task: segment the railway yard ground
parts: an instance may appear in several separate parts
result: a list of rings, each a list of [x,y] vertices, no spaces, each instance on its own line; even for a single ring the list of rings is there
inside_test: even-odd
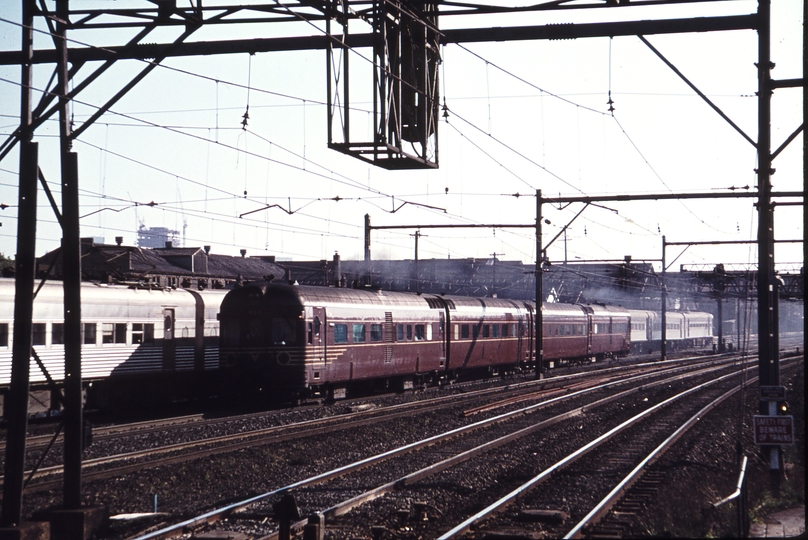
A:
[[[226,416],[206,414],[95,428],[93,444],[85,450],[84,504],[106,506],[113,518],[98,539],[163,538],[276,539],[279,519],[292,494],[295,509],[288,521],[300,539],[308,516],[323,514],[325,539],[473,538],[514,539],[556,538],[568,534],[636,466],[652,455],[647,467],[616,500],[606,505],[602,518],[582,527],[581,535],[595,537],[738,537],[743,526],[751,536],[771,536],[804,529],[804,346],[802,338],[781,352],[781,382],[787,389],[797,444],[784,447],[785,475],[772,477],[749,428],[758,407],[755,355],[741,372],[742,358],[697,353],[682,364],[637,358],[552,370],[542,382],[528,374],[312,406]],[[24,493],[25,515],[30,519],[61,504],[60,448],[50,452]],[[748,458],[746,473],[748,523],[738,523],[738,498],[718,507],[713,505],[735,491],[742,455]],[[36,464],[50,438],[43,432],[29,440],[30,469]],[[695,417],[692,426],[658,455],[654,454],[676,429]],[[490,514],[484,511],[516,491],[520,495]],[[745,389],[734,390],[743,378],[749,382]]]

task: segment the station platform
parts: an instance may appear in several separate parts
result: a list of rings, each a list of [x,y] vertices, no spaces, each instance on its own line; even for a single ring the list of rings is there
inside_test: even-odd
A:
[[[750,525],[748,538],[790,538],[800,536],[805,536],[805,505],[790,509],[777,511],[768,516],[765,523],[754,523]]]

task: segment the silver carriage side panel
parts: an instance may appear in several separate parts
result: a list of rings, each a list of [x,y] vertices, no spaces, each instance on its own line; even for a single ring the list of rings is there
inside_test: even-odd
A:
[[[683,313],[669,311],[666,315],[667,330],[666,337],[669,342],[679,342],[684,339],[685,329],[685,318]]]

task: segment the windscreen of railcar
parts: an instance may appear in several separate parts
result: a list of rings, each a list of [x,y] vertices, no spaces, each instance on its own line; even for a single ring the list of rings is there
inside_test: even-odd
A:
[[[297,331],[300,324],[300,317],[293,318],[289,317],[271,317],[269,325],[269,333],[270,341],[269,345],[276,345],[276,346],[300,344],[300,338],[301,334]]]

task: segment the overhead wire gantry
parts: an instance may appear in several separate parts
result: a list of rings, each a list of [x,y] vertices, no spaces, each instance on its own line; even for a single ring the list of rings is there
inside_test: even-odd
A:
[[[78,509],[81,504],[81,452],[83,421],[81,404],[80,289],[81,270],[79,237],[78,158],[71,143],[168,57],[301,50],[324,50],[327,54],[328,98],[328,147],[389,170],[438,167],[439,67],[441,45],[456,43],[628,36],[749,29],[758,33],[758,137],[744,135],[757,151],[758,252],[759,368],[761,385],[779,385],[778,339],[776,325],[777,297],[774,260],[772,161],[802,130],[802,124],[773,153],[771,149],[771,98],[775,88],[804,87],[804,79],[773,80],[770,47],[770,0],[760,0],[755,14],[528,26],[441,29],[440,20],[447,17],[547,11],[624,10],[637,6],[648,8],[677,4],[693,6],[710,3],[706,0],[542,0],[521,8],[456,2],[429,2],[417,0],[244,1],[242,5],[212,5],[194,0],[181,7],[176,0],[153,0],[144,7],[107,6],[97,9],[71,9],[69,0],[58,0],[52,10],[46,0],[22,0],[21,45],[18,51],[0,51],[0,64],[21,66],[20,126],[0,146],[0,161],[19,145],[19,204],[17,242],[15,320],[11,386],[6,409],[9,423],[0,527],[18,526],[22,518],[22,493],[25,452],[35,262],[38,180],[49,191],[38,160],[35,130],[54,115],[60,122],[62,210],[50,199],[63,231],[65,344],[65,508]],[[69,104],[116,62],[133,58],[145,62],[141,70],[81,125],[71,126]],[[274,24],[297,21],[308,23],[315,31],[309,35],[192,42],[193,34],[207,25]],[[352,129],[350,82],[353,62],[372,62],[373,130],[368,140]],[[71,41],[69,31],[136,29],[135,35],[125,43],[101,47],[88,46]],[[38,103],[33,103],[32,72],[37,65],[53,65],[53,77]],[[148,44],[143,41],[157,29],[177,28],[177,36],[168,43]],[[35,26],[43,20],[54,48],[34,49]],[[541,195],[537,197],[537,229],[541,222]],[[370,49],[370,54],[356,55],[362,49]],[[98,61],[89,74],[85,68]],[[365,24],[369,30],[356,33]]]

